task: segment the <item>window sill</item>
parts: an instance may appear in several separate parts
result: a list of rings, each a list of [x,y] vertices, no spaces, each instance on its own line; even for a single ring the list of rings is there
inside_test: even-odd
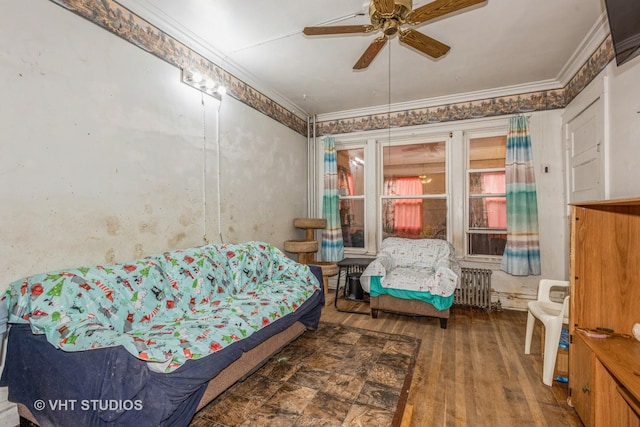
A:
[[[461,266],[467,268],[488,268],[494,270],[500,270],[501,266],[501,258],[495,258],[473,257],[467,257],[458,259]]]
[[[363,248],[354,248],[350,247],[348,248],[344,248],[344,253],[345,257],[356,257],[361,256],[365,257],[369,256],[374,257],[378,254],[370,252]]]

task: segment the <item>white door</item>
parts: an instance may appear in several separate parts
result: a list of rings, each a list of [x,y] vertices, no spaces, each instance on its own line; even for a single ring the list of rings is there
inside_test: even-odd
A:
[[[603,118],[602,97],[598,99],[569,121],[566,134],[567,142],[569,171],[568,175],[569,193],[569,203],[590,200],[601,200],[604,196],[603,139],[602,116]]]

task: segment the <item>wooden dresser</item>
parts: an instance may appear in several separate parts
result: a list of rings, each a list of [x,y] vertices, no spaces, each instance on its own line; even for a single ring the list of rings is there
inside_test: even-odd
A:
[[[586,427],[640,426],[640,342],[633,338],[614,337],[598,338],[587,336],[581,329],[607,328],[617,332],[631,335],[634,323],[640,323],[640,198],[575,203],[571,207],[571,276],[569,378],[569,393],[571,402]]]

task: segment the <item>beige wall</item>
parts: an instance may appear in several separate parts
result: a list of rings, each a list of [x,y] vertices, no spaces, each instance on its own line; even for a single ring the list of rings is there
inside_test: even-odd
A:
[[[609,194],[611,198],[634,197],[640,197],[640,58],[636,58],[618,68],[613,61],[605,71],[608,77],[608,104],[609,108],[608,121],[608,128],[609,146],[608,155],[610,160],[608,169],[610,174]]]
[[[72,266],[123,261],[166,250],[222,241],[265,240],[278,246],[298,232],[292,226],[293,217],[306,216],[306,138],[230,98],[224,98],[218,111],[218,102],[180,82],[180,70],[49,1],[28,2],[13,0],[4,3],[0,21],[0,127],[2,131],[0,165],[0,255],[3,278],[0,287],[29,274]]]

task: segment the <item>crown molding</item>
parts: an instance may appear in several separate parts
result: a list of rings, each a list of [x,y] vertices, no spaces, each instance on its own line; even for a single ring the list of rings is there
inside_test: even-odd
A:
[[[589,31],[581,43],[558,74],[557,79],[564,88],[569,82],[579,71],[603,42],[609,34],[609,27],[606,12],[604,12],[594,24]]]

